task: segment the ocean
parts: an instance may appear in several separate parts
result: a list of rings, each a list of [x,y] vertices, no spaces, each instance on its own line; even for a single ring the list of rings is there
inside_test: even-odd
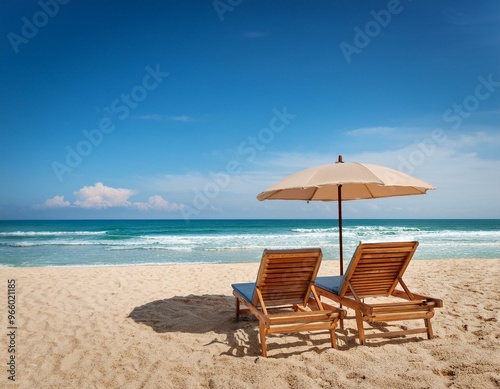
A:
[[[51,221],[0,221],[0,266],[15,267],[139,265],[147,264],[224,263],[259,262],[264,248],[285,248],[322,247],[324,260],[339,259],[338,224],[336,219],[326,220],[101,220]],[[344,261],[346,265],[359,241],[368,242],[415,240],[421,242],[413,259],[474,258],[500,258],[500,219],[476,220],[343,220]]]

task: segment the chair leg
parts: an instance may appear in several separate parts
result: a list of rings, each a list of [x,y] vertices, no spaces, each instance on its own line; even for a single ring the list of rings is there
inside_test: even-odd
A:
[[[343,317],[340,317],[339,321],[339,325],[341,330],[344,330],[344,321]],[[342,304],[339,304],[339,308],[342,309]]]
[[[335,329],[330,329],[329,332],[330,332],[331,344],[334,349],[337,349],[337,345],[335,333]]]
[[[267,348],[266,339],[267,331],[266,327],[262,324],[260,324],[260,328],[259,329],[262,352],[262,356],[264,357],[267,357]]]
[[[425,327],[426,325],[427,331],[428,339],[432,339],[433,337],[433,332],[431,323],[430,319],[424,319]]]
[[[240,309],[240,302],[238,298],[236,298],[236,313],[235,318],[236,316],[236,321],[239,321]]]
[[[364,325],[363,322],[362,317],[362,313],[358,310],[356,310],[356,321],[358,329],[358,334],[359,340],[361,345],[365,345]]]

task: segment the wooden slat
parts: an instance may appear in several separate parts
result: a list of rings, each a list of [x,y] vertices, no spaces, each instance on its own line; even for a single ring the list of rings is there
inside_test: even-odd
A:
[[[331,322],[331,316],[334,312],[324,311],[308,311],[304,312],[277,314],[270,314],[269,316],[271,324],[283,324],[304,322],[327,321]]]
[[[354,309],[357,317],[358,337],[363,345],[365,338],[396,336],[421,333],[427,333],[428,338],[432,338],[433,334],[430,320],[434,315],[434,308],[442,306],[442,300],[426,296],[421,296],[410,291],[403,281],[402,277],[418,245],[418,242],[387,242],[389,243],[360,244],[355,252],[344,277],[344,282],[341,286],[339,295],[317,287],[319,295],[326,297],[344,306]],[[363,326],[363,322],[386,322],[419,319],[424,321],[424,328],[420,328],[402,331],[394,331],[365,335]],[[370,297],[382,297],[399,298],[403,300],[382,304],[372,304],[363,302]],[[395,289],[399,283],[404,291]]]
[[[416,329],[411,329],[398,331],[394,331],[378,333],[370,334],[365,334],[365,338],[369,338],[388,337],[397,337],[401,336],[414,334],[427,333],[427,330],[424,328],[414,328]]]
[[[253,302],[249,302],[235,291],[233,293],[241,304],[248,306],[248,311],[238,306],[237,316],[243,312],[250,311],[259,319],[260,327],[260,338],[262,346],[262,355],[267,357],[266,335],[276,333],[318,330],[329,330],[332,347],[336,347],[334,330],[340,317],[346,312],[336,307],[327,311],[323,309],[312,284],[318,272],[322,257],[321,249],[301,249],[299,250],[264,250],[263,255],[256,282],[256,291]],[[280,313],[272,313],[275,308],[284,309],[292,309],[292,312]],[[308,305],[309,300],[313,301],[313,310],[309,310]],[[318,301],[310,298],[312,292]]]
[[[317,324],[311,323],[313,324],[307,324],[293,325],[274,327],[270,327],[267,331],[268,334],[283,333],[297,332],[310,331],[327,330],[331,330],[335,328],[330,325],[326,323]]]
[[[364,320],[371,323],[374,322],[383,322],[400,321],[407,320],[426,319],[430,319],[434,316],[434,312],[419,312],[421,313],[413,312],[405,313],[389,315],[390,314],[378,315],[373,315]]]

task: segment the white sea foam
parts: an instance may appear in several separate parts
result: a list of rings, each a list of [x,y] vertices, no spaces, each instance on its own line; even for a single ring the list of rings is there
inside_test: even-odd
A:
[[[31,237],[39,237],[48,236],[46,237],[55,236],[72,236],[70,235],[79,236],[85,236],[104,235],[108,232],[104,231],[14,231],[12,232],[0,232],[0,237],[24,237],[22,236]]]
[[[325,260],[339,258],[338,228],[335,223],[294,221],[258,222],[254,224],[250,221],[228,223],[205,221],[188,225],[177,223],[136,221],[112,222],[103,227],[101,222],[89,223],[80,231],[76,231],[78,223],[69,224],[68,230],[54,231],[50,222],[42,224],[38,231],[28,228],[24,231],[20,228],[0,232],[0,265],[15,266],[52,266],[101,264],[105,265],[151,263],[210,263],[259,261],[263,249],[318,247],[323,250]],[[377,226],[374,222],[354,224],[345,223],[343,230],[344,256],[347,263],[359,242],[371,242],[416,240],[421,243],[414,258],[497,258],[500,251],[500,227],[490,222],[487,229],[464,220],[460,225],[452,221],[436,222],[430,221],[412,222],[384,221]]]

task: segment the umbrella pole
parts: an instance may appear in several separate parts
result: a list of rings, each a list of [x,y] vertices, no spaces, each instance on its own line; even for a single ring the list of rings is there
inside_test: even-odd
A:
[[[342,206],[341,191],[342,185],[338,185],[338,213],[339,235],[339,239],[340,261],[340,275],[343,275],[343,248],[342,227]]]

